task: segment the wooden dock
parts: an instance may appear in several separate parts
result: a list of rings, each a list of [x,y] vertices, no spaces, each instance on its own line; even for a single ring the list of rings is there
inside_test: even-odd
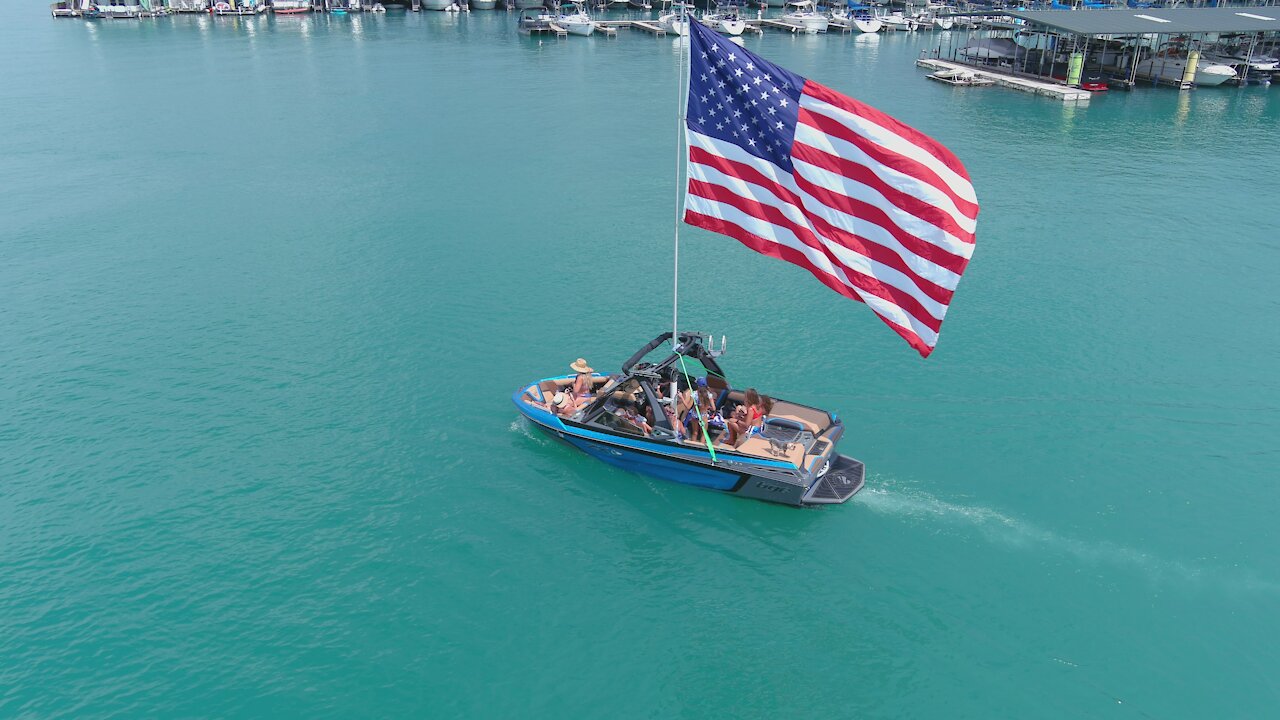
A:
[[[941,70],[962,70],[971,72],[978,77],[992,80],[996,85],[1053,98],[1066,102],[1088,102],[1093,95],[1088,91],[1061,84],[1048,82],[996,72],[965,64],[921,56],[916,62],[917,66],[936,71]]]

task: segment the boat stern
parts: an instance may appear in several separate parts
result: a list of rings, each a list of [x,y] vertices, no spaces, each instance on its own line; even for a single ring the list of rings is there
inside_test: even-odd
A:
[[[808,505],[839,504],[846,502],[862,489],[865,483],[865,465],[860,461],[844,455],[837,454],[824,472],[819,475],[804,494],[803,504]]]

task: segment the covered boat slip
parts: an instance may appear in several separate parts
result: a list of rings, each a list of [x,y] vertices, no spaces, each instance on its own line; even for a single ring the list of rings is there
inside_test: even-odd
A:
[[[1082,10],[1002,10],[963,14],[1013,19],[1012,30],[942,36],[936,49],[926,59],[977,68],[985,73],[1075,89],[1100,90],[1109,86],[1127,89],[1143,81],[1182,88],[1222,84],[1226,73],[1229,83],[1270,82],[1270,75],[1260,76],[1249,67],[1249,58],[1265,44],[1268,37],[1280,32],[1280,6],[1252,6],[1183,8],[1152,8],[1131,0],[1129,8]],[[1224,44],[1237,45],[1244,59],[1232,65],[1236,75],[1232,78],[1220,61],[1202,56],[1202,50],[1215,49]],[[1049,94],[1031,83],[999,83],[1010,87]]]

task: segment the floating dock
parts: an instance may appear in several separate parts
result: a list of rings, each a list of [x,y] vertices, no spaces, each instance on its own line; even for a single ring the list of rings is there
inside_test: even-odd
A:
[[[980,78],[992,80],[995,85],[1053,98],[1066,102],[1088,102],[1092,96],[1091,92],[1069,86],[985,70],[971,65],[934,58],[923,57],[916,60],[917,66],[936,71],[947,70],[967,71]]]

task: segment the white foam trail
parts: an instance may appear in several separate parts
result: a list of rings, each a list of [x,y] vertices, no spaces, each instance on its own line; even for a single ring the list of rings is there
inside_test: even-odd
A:
[[[917,519],[937,520],[974,527],[991,541],[1015,547],[1046,547],[1069,555],[1089,564],[1108,564],[1138,569],[1155,580],[1172,578],[1187,581],[1209,581],[1228,584],[1235,589],[1280,593],[1280,583],[1264,580],[1251,573],[1241,574],[1221,569],[1199,567],[1178,561],[1163,559],[1140,550],[1104,541],[1087,541],[1064,536],[988,507],[959,504],[946,501],[922,491],[902,489],[883,484],[864,490],[858,497],[862,504],[877,512]]]
[[[527,438],[541,445],[546,445],[548,442],[548,438],[544,437],[529,425],[528,421],[521,418],[516,418],[511,424],[509,428],[512,432],[518,433],[523,435]]]

